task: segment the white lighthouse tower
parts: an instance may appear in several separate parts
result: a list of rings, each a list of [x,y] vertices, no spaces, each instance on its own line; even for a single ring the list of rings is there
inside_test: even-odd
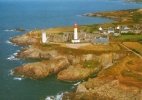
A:
[[[80,40],[78,38],[77,25],[75,22],[74,27],[74,32],[73,36],[74,34],[74,39],[72,41],[73,43],[80,42]]]
[[[47,39],[46,34],[46,32],[44,31],[42,31],[42,43],[45,43]]]

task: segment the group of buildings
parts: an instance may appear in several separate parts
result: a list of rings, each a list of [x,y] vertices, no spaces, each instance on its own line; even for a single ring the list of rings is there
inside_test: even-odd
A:
[[[77,24],[76,23],[74,24],[74,33],[72,34],[72,33],[64,33],[64,35],[62,36],[62,39],[60,41],[63,41],[64,40],[64,41],[67,41],[68,39],[71,40],[72,43],[80,43],[79,35],[78,35]],[[49,41],[48,39],[49,39],[50,37],[46,36],[46,32],[44,30],[42,30],[42,43],[46,43],[47,41]],[[58,42],[60,42],[58,41]],[[56,39],[57,39],[57,38]],[[53,40],[52,40],[53,41]]]
[[[132,28],[131,28],[126,25],[122,25],[124,26],[118,26],[114,28],[113,27],[105,28],[99,27],[99,34],[107,35],[111,35],[118,36],[121,34],[124,34],[127,33],[125,34],[129,33],[133,33],[137,34],[138,33],[142,33],[142,28],[138,25],[136,25]]]
[[[100,34],[93,34],[87,33],[83,31],[80,31],[78,34],[77,25],[75,22],[74,27],[74,32],[66,32],[61,36],[59,38],[59,35],[57,39],[57,36],[53,41],[53,36],[52,39],[52,42],[64,42],[71,41],[72,43],[89,42],[94,43],[92,44],[98,45],[102,44],[105,45],[109,44],[109,36],[111,35],[115,36],[119,36],[122,33],[126,33],[133,32],[135,31],[130,28],[126,26],[117,26],[116,28],[110,27],[106,29],[104,27],[104,29],[101,27],[99,27],[98,32]],[[51,39],[51,37],[50,36],[46,36],[46,32],[44,31],[42,31],[42,43],[46,43],[47,41],[51,41],[51,40],[48,39]],[[137,28],[136,27],[135,33],[137,33],[142,32],[142,30],[141,30]]]
[[[92,34],[87,34],[84,32],[82,32],[78,33],[77,26],[76,22],[74,25],[74,32],[73,33],[71,32],[65,32],[62,37],[63,38],[59,40],[58,41],[56,37],[56,42],[60,42],[63,41],[61,42],[72,41],[70,42],[75,43],[90,42],[96,44],[108,44],[109,42],[109,37],[108,36],[104,36]],[[42,43],[46,43],[52,40],[48,40],[52,37],[46,35],[46,33],[43,29],[42,33],[42,37],[41,41]],[[55,42],[53,39],[52,42]]]

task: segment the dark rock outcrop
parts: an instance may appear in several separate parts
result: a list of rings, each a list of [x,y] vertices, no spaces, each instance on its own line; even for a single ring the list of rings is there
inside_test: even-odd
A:
[[[16,28],[16,31],[25,31],[25,29],[23,28]]]

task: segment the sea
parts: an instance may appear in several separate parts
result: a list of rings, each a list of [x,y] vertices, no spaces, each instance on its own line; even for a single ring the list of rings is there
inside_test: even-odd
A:
[[[98,24],[108,22],[112,22],[113,20],[111,19],[95,17],[90,17],[82,16],[83,14],[95,12],[107,11],[118,10],[129,9],[142,8],[142,4],[130,3],[128,3],[122,0],[0,0],[0,100],[61,100],[63,92],[67,92],[72,91],[83,81],[73,82],[63,82],[56,79],[58,75],[52,75],[46,78],[37,80],[20,76],[13,75],[13,69],[27,63],[34,62],[36,62],[36,60],[30,60],[18,59],[14,58],[18,51],[23,48],[22,46],[18,46],[11,43],[8,41],[12,38],[19,35],[24,34],[31,30],[55,27],[64,26],[72,26],[75,22],[79,25]],[[23,28],[27,31],[19,32],[15,30],[16,28]]]

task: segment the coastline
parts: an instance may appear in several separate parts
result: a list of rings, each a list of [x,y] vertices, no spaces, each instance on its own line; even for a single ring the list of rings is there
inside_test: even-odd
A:
[[[133,63],[137,65],[139,67],[136,63],[138,62],[135,59],[138,59],[138,61],[142,61],[137,58],[138,57],[131,58],[131,54],[132,55],[130,52],[126,53],[124,53],[125,49],[122,54],[120,53],[117,54],[117,52],[120,50],[116,50],[116,54],[113,51],[107,51],[111,53],[105,54],[103,53],[103,49],[99,54],[95,55],[91,54],[90,53],[85,55],[83,54],[86,51],[82,51],[83,53],[82,53],[77,56],[78,52],[74,52],[80,48],[78,47],[72,48],[70,49],[69,47],[71,46],[65,47],[64,48],[65,51],[60,50],[58,51],[54,50],[58,48],[60,49],[63,48],[63,47],[55,45],[54,47],[51,43],[51,45],[44,45],[38,44],[39,40],[41,36],[37,37],[37,36],[35,33],[35,36],[31,38],[30,36],[30,32],[26,35],[24,35],[20,37],[14,38],[16,39],[11,42],[14,42],[19,45],[30,45],[35,43],[36,41],[36,44],[25,50],[21,51],[22,52],[18,54],[21,55],[18,57],[22,58],[30,56],[29,57],[28,59],[52,59],[59,58],[61,57],[66,59],[67,60],[67,66],[68,64],[68,62],[72,65],[75,64],[74,66],[68,66],[70,68],[68,70],[64,70],[60,72],[59,73],[58,79],[60,80],[71,81],[76,81],[84,79],[93,75],[97,73],[93,72],[90,71],[94,70],[91,68],[87,68],[82,65],[78,64],[79,62],[87,60],[87,61],[91,61],[93,60],[96,65],[96,63],[99,64],[95,61],[99,61],[100,64],[101,62],[101,67],[100,65],[96,66],[100,68],[95,72],[99,73],[97,77],[98,78],[92,79],[90,77],[89,81],[91,81],[90,84],[91,84],[92,80],[95,82],[99,81],[105,83],[100,85],[104,86],[104,84],[108,84],[108,87],[105,87],[99,90],[101,91],[105,90],[107,88],[112,86],[113,85],[115,86],[116,84],[117,88],[116,89],[124,87],[120,85],[122,85],[122,83],[126,89],[127,87],[129,91],[130,89],[131,91],[131,87],[127,86],[127,84],[124,85],[123,82],[128,81],[130,80],[124,77],[123,76],[121,72],[125,71],[125,69],[120,70],[119,74],[118,74],[118,78],[113,78],[116,77],[117,77],[117,75],[112,75],[115,73],[108,75],[110,76],[109,78],[111,79],[106,78],[103,72],[106,65],[111,65],[113,61],[117,61],[116,65],[122,64],[131,61],[133,58],[134,60],[134,62]],[[102,99],[109,98],[107,99],[112,99],[115,97],[110,94],[106,94],[102,92],[99,93],[97,89],[94,89],[95,87],[91,85],[89,85],[89,82],[84,82],[84,83],[79,85],[74,96],[74,98],[80,99],[82,98],[86,98],[85,95],[90,95],[87,93],[91,93],[90,96],[91,97],[86,99],[86,100],[91,98],[95,96],[95,98],[101,98],[100,95],[104,94],[104,98],[103,96]],[[34,73],[36,76],[35,72],[39,73],[41,70],[37,71],[38,70],[34,68],[36,67],[30,67],[32,66],[35,64],[36,65],[37,63],[32,63],[33,65],[29,65],[31,66],[25,65],[25,66],[29,66],[27,68],[27,73],[29,70],[29,73],[28,74],[34,71]],[[73,54],[68,55],[67,53],[67,56],[64,52],[68,50]],[[57,72],[55,71],[56,67],[55,69],[51,69],[44,73],[51,72]],[[120,61],[125,58],[129,59],[125,62],[119,62],[120,59]],[[68,72],[78,73],[71,77],[67,77],[72,75],[73,74]],[[135,90],[138,91],[142,91],[138,89],[134,89],[133,88],[133,93]],[[136,98],[141,98],[139,93],[137,92],[138,97]],[[113,70],[114,65],[113,64],[110,68]],[[127,91],[124,90],[120,90],[122,93]],[[121,97],[121,94],[119,94],[120,97],[117,97],[118,100]],[[63,69],[65,69],[67,68],[66,63],[65,66]],[[84,92],[83,96],[81,95],[82,91]],[[48,50],[48,52],[44,52],[44,50]],[[51,67],[55,67],[58,65],[54,65]],[[131,82],[128,82],[128,85],[131,84]],[[93,83],[96,87],[97,88],[97,85]],[[42,64],[40,62],[39,64],[40,66]],[[96,94],[94,96],[94,90]],[[108,97],[107,95],[111,96],[113,97]],[[63,98],[67,98],[66,96],[62,98],[65,99]],[[59,69],[57,70],[63,70],[61,69],[63,68]],[[129,93],[125,95],[130,95]],[[129,96],[125,98],[130,98]],[[70,96],[70,94],[66,95],[69,96]],[[39,33],[41,32],[37,33],[37,34],[41,34]],[[121,47],[119,46],[119,48],[123,48]],[[55,64],[57,63],[55,60]],[[81,70],[81,72],[79,71],[77,70]],[[111,90],[111,89],[109,91],[113,92]],[[134,86],[136,85],[133,86],[136,88],[138,88]],[[72,100],[71,97],[69,98]],[[44,65],[42,65],[42,66],[46,66]],[[126,68],[128,67],[126,66],[125,66]],[[46,76],[45,74],[44,78]],[[99,84],[98,87],[100,87]],[[97,59],[92,59],[95,58]],[[87,63],[89,62],[84,62]],[[83,75],[82,73],[83,70]],[[78,96],[79,94],[79,97],[77,97]],[[103,69],[102,67],[103,65]],[[85,72],[85,76],[84,74]],[[122,77],[122,81],[121,79]],[[91,87],[91,91],[90,89]]]

